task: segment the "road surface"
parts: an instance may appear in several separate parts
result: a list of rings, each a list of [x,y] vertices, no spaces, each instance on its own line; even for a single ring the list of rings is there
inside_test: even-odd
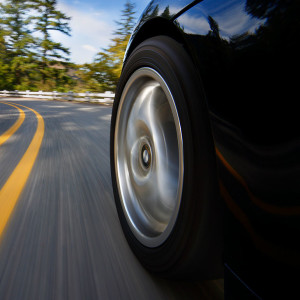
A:
[[[138,300],[181,299],[223,299],[223,281],[191,282],[174,282],[160,279],[148,273],[138,262],[128,246],[121,229],[114,204],[109,165],[109,136],[111,113],[111,107],[97,105],[32,99],[0,98],[0,300],[53,300],[134,299]]]

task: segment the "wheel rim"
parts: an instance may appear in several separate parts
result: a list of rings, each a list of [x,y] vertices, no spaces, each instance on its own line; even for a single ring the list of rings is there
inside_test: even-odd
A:
[[[160,245],[169,237],[177,218],[180,206],[183,182],[183,143],[180,122],[173,97],[165,81],[156,71],[150,68],[141,68],[133,73],[129,79],[122,93],[116,119],[114,156],[115,160],[115,169],[118,188],[123,211],[133,234],[144,245],[150,247],[156,247]]]

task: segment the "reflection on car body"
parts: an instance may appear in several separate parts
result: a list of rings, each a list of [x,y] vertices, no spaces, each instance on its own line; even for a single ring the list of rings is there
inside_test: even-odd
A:
[[[299,239],[300,229],[300,205],[299,201],[300,167],[300,146],[298,116],[296,105],[298,79],[294,71],[299,65],[299,47],[297,40],[299,33],[299,1],[235,1],[206,0],[193,2],[185,1],[151,1],[141,17],[130,41],[124,61],[123,78],[128,70],[128,62],[132,64],[132,56],[138,57],[135,52],[142,43],[149,39],[155,42],[157,36],[166,36],[181,45],[194,67],[199,87],[199,98],[185,100],[187,113],[191,115],[194,108],[207,111],[209,127],[213,142],[214,156],[217,163],[215,175],[219,193],[213,194],[215,215],[209,209],[208,218],[222,218],[218,203],[225,206],[224,221],[224,238],[225,296],[229,299],[245,299],[249,297],[268,299],[276,297],[287,299],[292,295],[300,295],[296,288],[299,281],[300,253]],[[193,134],[197,132],[193,118],[184,119],[180,110],[181,103],[174,95],[174,102],[178,111],[180,127],[187,123]],[[221,244],[220,230],[214,228],[221,225],[217,221],[215,226],[207,222],[207,229],[217,235],[216,239],[203,239],[202,242]],[[210,143],[209,138],[199,128],[201,139],[195,143]],[[186,201],[183,194],[177,219],[181,218],[181,209],[185,209]],[[174,83],[167,76],[166,81],[172,96]],[[201,246],[189,242],[191,247],[195,247],[202,257]],[[194,184],[201,183],[205,178],[202,172]],[[187,149],[184,141],[188,138],[183,130],[183,152]],[[166,242],[176,234],[176,224]],[[164,47],[155,46],[157,52],[166,51]],[[183,160],[185,171],[189,171],[190,166]],[[199,155],[209,156],[209,148],[207,152],[196,153]],[[140,256],[145,257],[149,254],[147,248]],[[181,86],[183,95],[186,87],[182,82]],[[205,118],[205,112],[200,112],[199,117]],[[163,74],[165,70],[152,66]],[[151,271],[151,266],[140,258]],[[207,162],[214,168],[213,164],[208,157]],[[214,174],[208,174],[210,183]],[[221,275],[217,270],[212,277]],[[115,185],[115,195],[120,191]],[[185,268],[179,267],[184,269],[184,275],[189,276]],[[201,277],[205,278],[204,272],[200,271]],[[195,106],[192,101],[201,103]],[[198,201],[202,202],[202,196],[200,195]],[[220,261],[214,256],[216,264]],[[150,43],[145,49],[151,49]],[[220,255],[219,251],[211,255]],[[115,170],[114,161],[111,169]],[[117,103],[114,109],[117,114]],[[201,269],[201,264],[196,266]]]

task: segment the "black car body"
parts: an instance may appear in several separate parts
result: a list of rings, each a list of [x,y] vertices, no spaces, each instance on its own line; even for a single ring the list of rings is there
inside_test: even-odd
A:
[[[224,234],[225,296],[229,299],[245,299],[249,297],[267,299],[286,299],[299,298],[300,292],[296,289],[299,282],[300,252],[300,191],[300,134],[298,110],[296,105],[298,94],[299,45],[298,41],[300,25],[299,11],[300,1],[268,0],[264,1],[238,0],[227,1],[219,0],[189,1],[180,0],[176,1],[151,1],[141,17],[128,45],[124,63],[138,45],[147,39],[157,36],[168,36],[182,45],[199,73],[199,82],[204,92],[209,114],[217,164],[219,189],[225,212],[224,221]]]

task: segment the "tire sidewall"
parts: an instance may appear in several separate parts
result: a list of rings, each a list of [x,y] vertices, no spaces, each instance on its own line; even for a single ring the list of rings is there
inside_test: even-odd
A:
[[[177,42],[167,37],[159,36],[145,41],[134,50],[125,63],[118,85],[112,114],[111,133],[111,166],[113,187],[116,204],[120,221],[126,237],[133,251],[144,265],[150,270],[161,274],[176,277],[198,269],[198,265],[208,263],[207,257],[211,249],[210,245],[215,243],[205,229],[212,227],[211,221],[214,207],[212,198],[216,197],[214,189],[216,188],[215,179],[215,164],[214,149],[204,95],[200,82],[199,75],[196,71],[184,48]],[[181,203],[177,219],[170,235],[163,244],[155,248],[147,248],[139,242],[131,231],[123,211],[118,192],[115,170],[114,155],[114,134],[118,109],[123,90],[130,76],[137,70],[144,67],[149,67],[158,72],[165,81],[174,99],[181,125],[184,153],[184,177]],[[197,261],[195,264],[195,256]]]

